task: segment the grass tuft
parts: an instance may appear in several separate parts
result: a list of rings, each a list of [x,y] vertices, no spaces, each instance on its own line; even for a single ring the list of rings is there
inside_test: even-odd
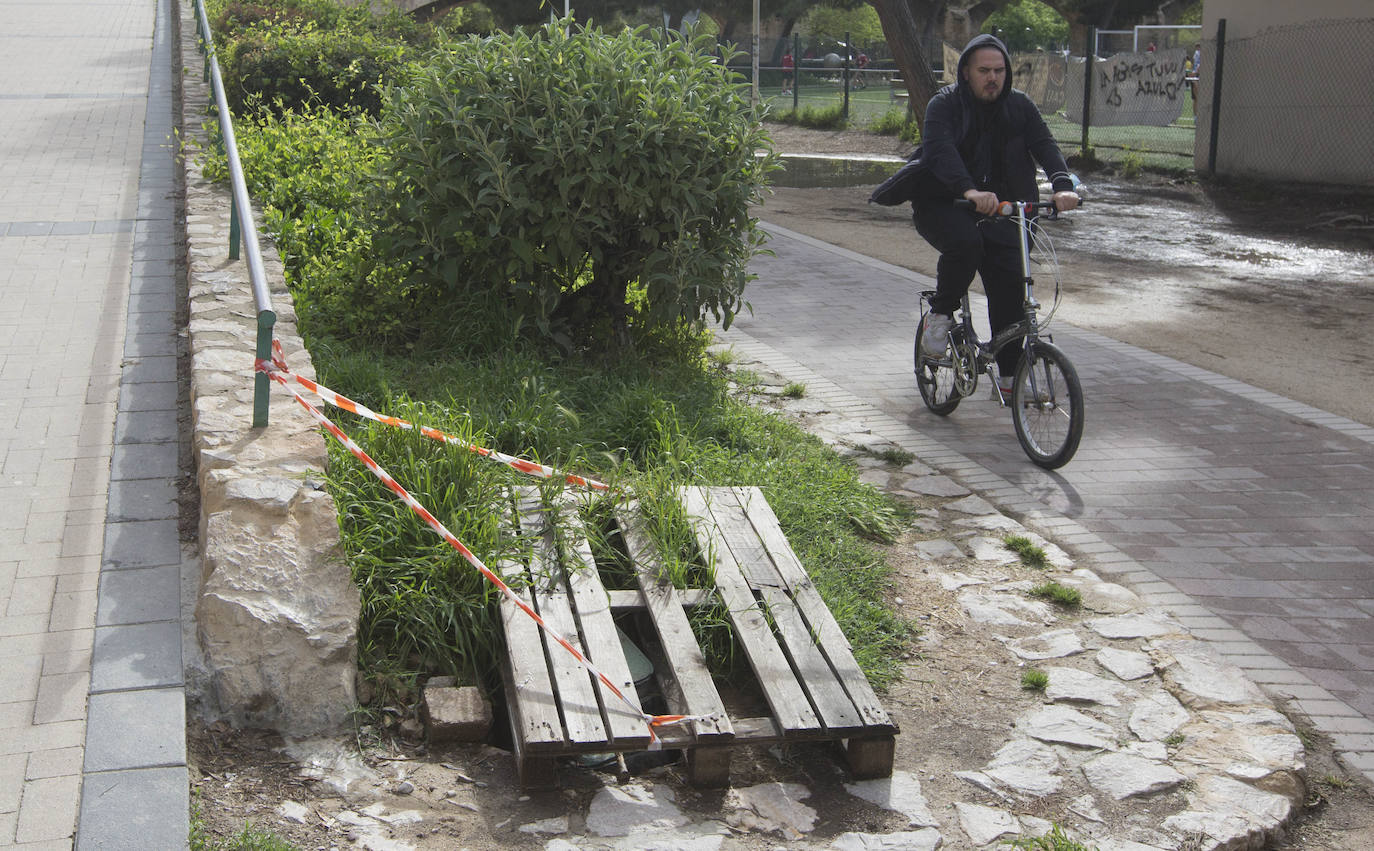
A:
[[[1070,608],[1081,606],[1082,600],[1081,592],[1075,588],[1065,586],[1057,582],[1050,581],[1037,586],[1030,590],[1030,595],[1047,600],[1058,605]]]
[[[1005,840],[1003,844],[1013,848],[1029,851],[1092,851],[1091,848],[1069,837],[1059,825],[1055,824],[1048,833],[1038,837],[1023,837],[1012,840]]]
[[[1048,559],[1045,551],[1027,537],[1019,535],[1008,535],[1003,540],[1004,545],[1010,550],[1017,553],[1022,563],[1028,566],[1039,568],[1044,568],[1048,566]]]
[[[1049,681],[1049,675],[1041,669],[1031,668],[1024,671],[1021,676],[1020,681],[1021,688],[1028,691],[1043,692],[1047,688]]]

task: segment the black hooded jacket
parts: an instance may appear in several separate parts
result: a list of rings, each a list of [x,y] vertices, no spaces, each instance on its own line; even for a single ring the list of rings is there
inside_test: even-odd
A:
[[[961,53],[955,83],[941,88],[928,104],[923,132],[921,159],[951,199],[961,197],[970,189],[993,191],[1003,200],[1039,200],[1036,162],[1044,169],[1055,192],[1073,190],[1066,162],[1033,101],[1023,92],[1012,88],[1011,61],[1004,44],[994,36],[985,34],[973,38]],[[997,101],[984,105],[974,95],[962,74],[975,49],[995,46],[1007,62],[1007,77]]]

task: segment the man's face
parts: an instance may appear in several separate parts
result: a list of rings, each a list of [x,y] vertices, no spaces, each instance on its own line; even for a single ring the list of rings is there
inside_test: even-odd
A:
[[[974,96],[981,101],[992,103],[998,98],[1006,81],[1007,69],[1006,61],[1001,51],[993,47],[984,47],[976,50],[965,65],[964,76]]]

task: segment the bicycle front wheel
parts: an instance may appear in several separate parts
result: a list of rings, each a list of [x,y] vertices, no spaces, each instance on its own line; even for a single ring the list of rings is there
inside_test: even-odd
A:
[[[953,412],[962,398],[957,391],[954,370],[948,356],[949,352],[927,353],[921,346],[928,314],[923,315],[918,325],[914,347],[914,359],[917,384],[923,400],[929,410],[938,415],[945,416]]]
[[[1036,341],[1029,349],[1018,366],[1012,395],[1013,421],[1017,437],[1027,456],[1036,464],[1047,469],[1056,469],[1067,463],[1075,454],[1081,439],[1084,423],[1084,406],[1082,390],[1076,371],[1061,350],[1048,342]]]

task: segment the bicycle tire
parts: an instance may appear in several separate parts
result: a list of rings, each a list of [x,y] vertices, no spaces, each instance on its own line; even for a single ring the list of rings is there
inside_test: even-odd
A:
[[[955,376],[953,368],[948,362],[941,364],[938,360],[926,357],[921,345],[927,317],[923,315],[918,325],[914,346],[914,367],[919,391],[925,404],[930,411],[940,416],[947,416],[955,410],[962,398],[955,389]]]
[[[1080,443],[1084,425],[1084,401],[1080,382],[1075,369],[1061,350],[1049,342],[1036,341],[1028,350],[1018,366],[1012,395],[1013,421],[1018,441],[1032,462],[1045,469],[1057,469],[1072,459]],[[1037,398],[1031,399],[1030,374],[1035,371]]]

